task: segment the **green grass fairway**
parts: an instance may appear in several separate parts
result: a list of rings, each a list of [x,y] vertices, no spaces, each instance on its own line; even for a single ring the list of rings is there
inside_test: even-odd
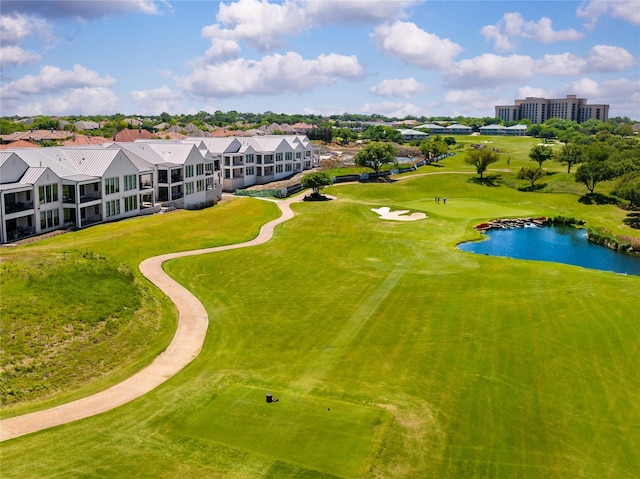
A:
[[[454,218],[463,218],[468,219],[494,217],[524,217],[536,214],[534,209],[518,208],[508,205],[502,205],[481,201],[471,198],[454,198],[448,197],[445,205],[442,200],[436,204],[434,200],[428,201],[419,201],[407,203],[406,207],[415,210],[423,211],[429,214]]]
[[[326,189],[335,201],[294,203],[295,217],[277,227],[273,240],[259,246],[173,260],[163,266],[168,273],[191,290],[203,303],[211,320],[202,353],[179,374],[140,399],[102,415],[1,443],[1,479],[57,477],[115,478],[326,479],[434,478],[451,479],[637,479],[640,468],[640,320],[640,278],[547,262],[525,261],[467,253],[455,249],[458,242],[481,237],[472,226],[496,216],[572,216],[621,234],[640,236],[622,223],[627,213],[613,205],[585,205],[573,191],[523,192],[507,185],[502,174],[487,185],[465,171],[441,174],[426,166],[413,176],[404,175],[389,183],[336,185]],[[86,230],[25,249],[30,254],[68,248],[71,240],[129,266],[148,253],[242,240],[274,216],[273,203],[242,198],[198,214],[176,215],[185,223],[172,225],[174,236],[162,233],[171,214],[148,219],[145,228],[133,221],[134,244],[99,240],[105,231],[124,239],[128,221]],[[383,221],[370,209],[383,206],[427,212],[429,218],[411,222]],[[190,238],[190,219],[230,229],[207,229],[202,236]],[[507,139],[516,163],[518,141]],[[449,197],[447,205],[433,203],[435,195]],[[276,404],[265,403],[267,391],[280,399]],[[249,220],[234,218],[245,211]]]
[[[265,400],[266,389],[234,385],[220,391],[216,391],[203,406],[173,429],[175,434],[192,437],[198,440],[240,449],[250,449],[252,453],[272,457],[274,462],[287,462],[301,466],[312,471],[321,471],[341,477],[356,477],[365,472],[379,446],[380,437],[389,416],[383,409],[323,398],[292,394],[286,391],[273,394],[280,400],[276,403],[267,404]]]

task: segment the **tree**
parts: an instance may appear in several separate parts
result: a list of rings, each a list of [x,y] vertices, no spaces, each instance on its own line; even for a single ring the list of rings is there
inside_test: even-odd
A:
[[[526,134],[529,136],[537,137],[542,129],[542,126],[538,124],[533,124],[527,127]]]
[[[577,170],[575,176],[575,181],[585,184],[589,192],[593,194],[595,188],[598,183],[611,179],[614,173],[607,161],[590,161],[582,164]]]
[[[544,126],[541,130],[538,135],[539,137],[544,139],[545,143],[552,139],[553,139],[557,137],[557,132],[555,128],[548,127]]]
[[[438,156],[442,155],[448,151],[448,145],[443,141],[434,139],[433,141],[425,141],[421,143],[419,147],[421,152],[426,158],[431,159]]]
[[[531,160],[538,162],[540,168],[542,167],[542,163],[553,158],[553,152],[551,148],[543,145],[536,145],[531,148],[529,155]]]
[[[305,188],[311,188],[314,195],[319,195],[321,189],[332,184],[331,179],[326,172],[312,172],[302,177],[301,181],[301,185]]]
[[[450,137],[446,137],[442,140],[445,142],[447,146],[451,146],[456,145],[456,140],[454,137],[448,136]]]
[[[382,165],[394,162],[397,155],[397,150],[392,144],[380,142],[371,142],[356,154],[354,158],[355,164],[360,167],[371,168],[377,176]]]
[[[640,207],[640,172],[630,172],[621,177],[614,192],[615,195],[627,200],[630,201],[632,207]]]
[[[534,188],[535,182],[545,176],[545,172],[540,167],[534,168],[536,167],[522,167],[517,176],[518,179],[523,179],[529,181],[532,189]]]
[[[560,163],[567,166],[567,173],[571,173],[571,167],[576,164],[582,163],[585,158],[584,147],[576,144],[571,143],[564,146],[557,157],[556,160]]]
[[[483,149],[472,150],[467,153],[467,157],[465,159],[466,163],[475,167],[477,172],[480,176],[480,179],[483,179],[483,174],[487,169],[490,164],[496,163],[499,159],[498,154],[492,150],[485,148],[481,148]]]
[[[618,135],[622,136],[623,138],[627,136],[632,136],[633,134],[633,129],[631,125],[629,124],[621,124],[616,127],[615,132]]]

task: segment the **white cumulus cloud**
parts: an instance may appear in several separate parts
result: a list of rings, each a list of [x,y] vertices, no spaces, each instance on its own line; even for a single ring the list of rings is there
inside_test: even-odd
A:
[[[380,103],[366,103],[361,107],[360,112],[363,114],[380,114],[394,118],[404,118],[407,116],[422,116],[424,113],[422,109],[415,104],[399,102],[384,102]]]
[[[10,65],[20,65],[41,60],[41,56],[35,52],[25,50],[17,46],[0,46],[0,65],[3,69]]]
[[[554,31],[552,27],[552,20],[546,17],[542,17],[537,21],[525,21],[521,14],[516,12],[512,12],[504,14],[502,19],[495,25],[488,25],[482,28],[481,33],[487,40],[494,41],[496,50],[502,52],[511,52],[517,49],[516,39],[521,38],[533,40],[542,43],[550,43],[562,41],[573,41],[582,39],[585,35],[573,29]]]
[[[309,0],[301,2],[304,7],[306,15],[310,23],[315,25],[338,24],[373,24],[406,17],[408,8],[420,4],[423,0],[360,0],[338,1],[316,0]]]
[[[262,52],[268,52],[275,48],[284,46],[283,37],[296,35],[308,28],[304,10],[297,3],[289,1],[279,4],[256,0],[241,0],[230,4],[221,3],[216,17],[217,23],[203,27],[201,31],[204,38],[210,38],[214,44],[218,41],[223,40],[236,42],[242,40],[254,48]]]
[[[136,113],[151,115],[157,115],[163,112],[177,113],[180,112],[182,95],[178,92],[174,91],[167,85],[163,85],[162,87],[154,89],[142,90],[137,90],[131,91],[130,95],[133,103],[137,105]]]
[[[613,18],[619,19],[635,25],[640,25],[640,2],[637,0],[588,0],[582,2],[578,8],[576,13],[577,17],[586,19],[585,28],[594,29],[600,17],[605,15],[609,15]]]
[[[15,114],[22,116],[47,115],[81,115],[110,114],[119,112],[120,104],[118,97],[111,90],[100,87],[87,87],[66,90],[58,95],[48,97],[39,101],[35,101],[26,103],[20,102],[15,105]]]
[[[503,56],[492,54],[484,54],[471,59],[466,59],[456,63],[445,75],[445,81],[447,85],[464,89],[478,87],[491,87],[504,82],[524,82],[530,79],[535,73],[535,61],[528,56],[517,55]]]
[[[294,52],[289,52],[283,55],[277,54],[264,57],[260,60],[236,59],[195,69],[190,76],[177,79],[178,86],[194,95],[202,97],[214,97],[251,94],[260,95],[274,95],[290,92],[312,91],[316,86],[331,84],[341,80],[359,80],[363,75],[363,69],[355,56],[345,56],[336,54],[320,55],[314,59],[306,59]]]
[[[628,51],[621,47],[605,45],[595,45],[589,52],[587,59],[590,71],[620,71],[636,65],[637,61]]]
[[[383,80],[380,84],[373,86],[370,90],[371,93],[375,95],[387,97],[396,97],[409,98],[414,94],[429,89],[426,85],[419,83],[413,76],[408,78],[400,79]]]
[[[447,39],[442,39],[436,35],[427,32],[419,28],[415,23],[397,21],[390,24],[382,25],[376,28],[370,36],[377,48],[382,52],[390,56],[399,58],[408,64],[426,69],[442,70],[448,67],[456,56],[463,50],[461,46]]]
[[[37,76],[29,75],[9,83],[2,86],[2,97],[15,97],[23,95],[34,95],[52,93],[68,89],[88,87],[107,87],[115,83],[114,79],[108,76],[100,77],[98,73],[76,64],[71,70],[63,70],[54,66],[44,66]]]

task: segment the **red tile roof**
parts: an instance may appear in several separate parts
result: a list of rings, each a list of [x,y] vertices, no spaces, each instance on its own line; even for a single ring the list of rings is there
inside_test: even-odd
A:
[[[106,142],[113,141],[106,138],[99,136],[91,136],[76,134],[75,136],[63,142],[63,146],[77,146],[96,145],[100,145]]]
[[[0,149],[27,148],[39,148],[40,146],[41,145],[24,140],[17,140],[7,144],[0,144]]]
[[[115,134],[113,139],[117,142],[132,142],[139,139],[151,139],[152,135],[149,131],[142,129],[123,129]]]

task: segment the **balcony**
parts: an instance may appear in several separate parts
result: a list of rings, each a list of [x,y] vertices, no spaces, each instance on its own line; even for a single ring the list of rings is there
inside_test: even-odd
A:
[[[7,229],[7,240],[12,241],[19,240],[27,237],[35,235],[35,229],[32,227],[17,227],[15,228]]]
[[[32,201],[23,201],[25,202],[19,201],[21,202],[9,203],[5,204],[5,214],[10,214],[25,211],[31,210],[34,206]]]
[[[100,192],[89,192],[85,193],[81,193],[80,198],[80,203],[85,203],[101,199],[101,195]]]
[[[98,223],[102,221],[102,216],[100,215],[93,215],[85,217],[81,220],[82,226],[83,227]]]

